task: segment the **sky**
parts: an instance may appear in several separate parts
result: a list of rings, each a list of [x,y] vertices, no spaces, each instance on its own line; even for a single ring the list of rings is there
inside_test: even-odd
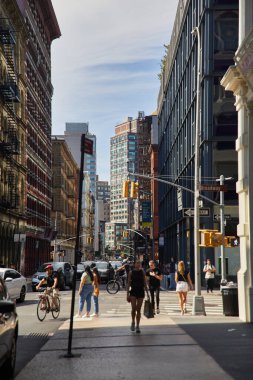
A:
[[[52,82],[54,89],[52,108],[52,134],[64,134],[65,122],[89,122],[89,131],[97,136],[97,172],[100,180],[110,180],[110,139],[114,134],[115,126],[129,117],[137,118],[138,111],[144,111],[147,116],[157,109],[157,100],[160,84],[158,77],[161,60],[165,52],[164,44],[169,43],[175,17],[178,0],[70,0],[52,0],[62,36],[52,42]]]

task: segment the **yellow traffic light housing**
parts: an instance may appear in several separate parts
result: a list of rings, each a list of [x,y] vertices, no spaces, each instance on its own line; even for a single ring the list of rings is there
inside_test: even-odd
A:
[[[130,195],[131,198],[137,198],[138,196],[138,192],[139,186],[138,182],[133,182],[132,180],[131,184],[131,188]]]
[[[123,182],[122,195],[122,197],[127,198],[129,197],[129,186],[130,182],[131,181],[127,180]]]
[[[223,244],[223,235],[217,230],[199,230],[200,234],[200,242],[199,246],[202,247],[217,247]]]
[[[123,237],[128,237],[128,231],[123,231]]]

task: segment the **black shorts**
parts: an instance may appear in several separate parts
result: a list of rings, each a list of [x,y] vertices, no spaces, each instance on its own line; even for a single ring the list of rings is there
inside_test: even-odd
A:
[[[130,296],[132,296],[138,298],[144,298],[144,290],[143,288],[139,288],[135,287],[137,288],[132,288],[130,291]]]

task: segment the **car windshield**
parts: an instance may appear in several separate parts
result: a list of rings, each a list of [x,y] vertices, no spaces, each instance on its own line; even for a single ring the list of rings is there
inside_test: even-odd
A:
[[[107,269],[108,265],[108,263],[106,262],[96,262],[96,267],[99,269]]]
[[[47,265],[51,265],[53,266],[53,270],[56,271],[60,268],[64,267],[63,266],[63,263],[53,262],[55,263],[46,263],[42,264],[38,269],[38,272],[45,272],[45,269]]]

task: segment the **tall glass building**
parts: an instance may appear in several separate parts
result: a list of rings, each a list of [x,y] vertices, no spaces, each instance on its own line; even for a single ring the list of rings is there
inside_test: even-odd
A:
[[[228,184],[228,190],[225,194],[225,213],[230,215],[225,231],[227,235],[236,234],[236,226],[238,218],[237,196],[235,190],[235,182],[237,178],[237,155],[235,151],[235,140],[237,136],[237,114],[234,106],[235,100],[232,93],[224,91],[219,82],[228,68],[233,62],[233,57],[238,45],[238,0],[181,0],[179,3],[171,39],[166,51],[161,74],[161,85],[158,100],[159,143],[158,147],[159,163],[159,175],[171,182],[185,187],[194,191],[195,126],[196,110],[197,63],[198,44],[200,44],[202,65],[200,73],[201,88],[200,93],[201,104],[200,123],[200,173],[201,183],[206,185],[217,184],[216,180],[222,175],[233,178]],[[194,198],[191,192],[179,190],[175,187],[167,184],[159,184],[159,222],[160,236],[164,236],[164,246],[160,248],[160,260],[165,264],[169,262],[171,257],[184,260],[192,270],[194,266],[194,245],[193,216],[190,211],[194,206]],[[208,209],[207,216],[199,218],[201,228],[220,229],[219,224],[214,218],[219,212],[219,208],[206,201],[201,206]],[[202,251],[201,258],[201,266],[208,256],[215,260],[215,251],[209,248]],[[201,193],[219,203],[219,192],[203,191]],[[193,27],[199,27],[200,40],[192,34]]]

